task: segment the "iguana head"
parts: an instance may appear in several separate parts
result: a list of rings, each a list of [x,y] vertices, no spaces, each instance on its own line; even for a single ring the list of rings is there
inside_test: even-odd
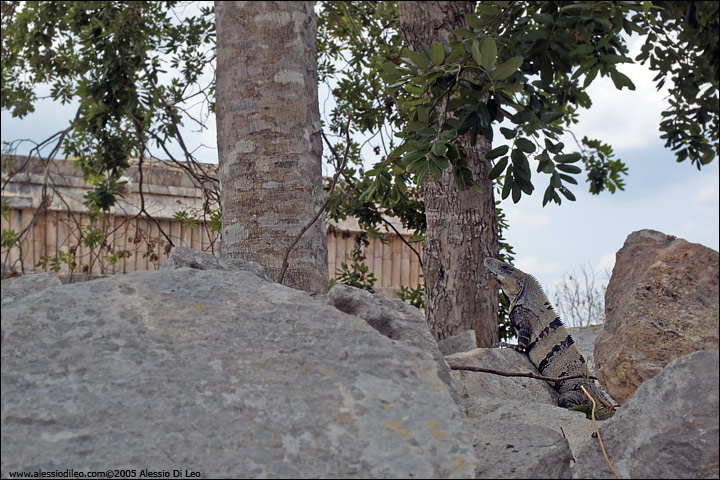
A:
[[[508,296],[512,303],[519,297],[524,288],[527,277],[525,273],[510,265],[493,258],[488,257],[484,261],[484,266],[489,270],[492,275],[499,283],[504,293]]]

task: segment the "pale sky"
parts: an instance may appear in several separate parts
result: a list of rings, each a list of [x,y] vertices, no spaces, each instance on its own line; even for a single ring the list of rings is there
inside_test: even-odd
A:
[[[623,65],[621,70],[631,78],[637,87],[635,91],[617,91],[609,78],[597,79],[589,91],[594,107],[580,114],[580,123],[574,130],[578,140],[584,135],[601,140],[613,146],[617,158],[623,159],[629,168],[625,190],[612,195],[606,192],[596,197],[588,193],[583,173],[577,177],[579,184],[571,189],[577,198],[575,202],[564,200],[561,206],[551,203],[542,208],[542,196],[549,179],[532,169],[536,193],[514,205],[509,198],[501,204],[511,225],[505,236],[515,249],[515,264],[524,271],[535,275],[544,287],[550,287],[567,272],[578,271],[581,265],[592,265],[600,277],[614,265],[615,254],[629,234],[640,229],[650,228],[719,250],[719,171],[717,159],[699,171],[687,161],[678,164],[672,152],[663,148],[658,127],[665,103],[664,94],[655,90],[651,80],[655,76],[641,65]],[[75,107],[44,100],[37,103],[36,112],[21,120],[13,119],[7,111],[2,111],[1,137],[3,141],[21,138],[28,138],[39,141],[66,127]],[[199,161],[217,164],[215,117],[209,117],[206,131],[198,132],[185,128],[185,140],[191,150],[197,148],[196,154]],[[364,150],[368,167],[378,160],[368,148]],[[320,87],[321,107],[328,96],[327,89]],[[180,158],[180,149],[176,146],[170,150]],[[639,45],[633,44],[631,57],[635,56]],[[325,165],[324,172],[331,176],[334,172]],[[18,150],[19,154],[26,154],[30,147]],[[153,155],[164,158],[160,151],[154,150]],[[569,148],[574,144],[569,140],[564,142]],[[39,95],[47,95],[47,91],[39,91]]]

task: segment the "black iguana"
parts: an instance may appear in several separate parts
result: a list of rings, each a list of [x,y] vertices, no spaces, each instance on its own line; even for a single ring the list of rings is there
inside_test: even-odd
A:
[[[510,300],[510,320],[518,335],[518,348],[527,353],[530,359],[543,376],[560,377],[580,374],[588,377],[587,363],[564,325],[551,306],[539,283],[535,278],[508,264],[492,258],[485,258],[484,265],[499,282],[504,292]],[[557,405],[567,408],[585,404],[591,407],[592,403],[582,391],[581,386],[585,387],[596,400],[596,418],[601,419],[608,418],[614,410],[613,403],[606,394],[599,389],[591,379],[579,378],[557,382],[551,382],[560,395]]]

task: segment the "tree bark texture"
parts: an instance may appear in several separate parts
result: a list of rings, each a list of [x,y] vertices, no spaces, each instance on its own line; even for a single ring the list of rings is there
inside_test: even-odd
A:
[[[323,203],[320,122],[317,85],[316,20],[312,2],[249,2],[217,1],[216,8],[217,58],[217,124],[222,207],[222,246],[224,256],[259,262],[271,278],[277,280],[285,249],[315,214]],[[310,292],[327,292],[329,285],[325,219],[320,218],[303,236],[291,252],[284,284]]]
[[[487,178],[492,165],[484,157],[491,147],[487,140],[479,136],[475,147],[471,146],[469,135],[465,135],[461,141],[469,156],[469,167],[483,193],[471,189],[459,190],[451,170],[446,170],[441,179],[429,179],[423,186],[423,193],[427,225],[424,247],[423,266],[426,294],[426,312],[428,324],[436,339],[442,339],[470,329],[474,329],[479,347],[489,347],[498,341],[498,293],[483,265],[484,258],[498,256],[498,231],[492,182]],[[466,26],[464,15],[473,12],[475,2],[449,1],[428,1],[424,2],[399,2],[400,28],[407,46],[417,52],[422,52],[422,46],[437,41],[447,44],[455,38],[452,30]]]

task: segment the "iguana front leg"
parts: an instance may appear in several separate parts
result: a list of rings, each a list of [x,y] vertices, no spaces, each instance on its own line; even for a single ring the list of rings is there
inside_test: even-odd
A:
[[[531,318],[536,318],[536,315],[528,309],[520,305],[516,305],[512,310],[510,316],[511,323],[517,332],[518,336],[518,343],[519,351],[526,352],[531,342],[531,337],[533,333],[532,329]]]

